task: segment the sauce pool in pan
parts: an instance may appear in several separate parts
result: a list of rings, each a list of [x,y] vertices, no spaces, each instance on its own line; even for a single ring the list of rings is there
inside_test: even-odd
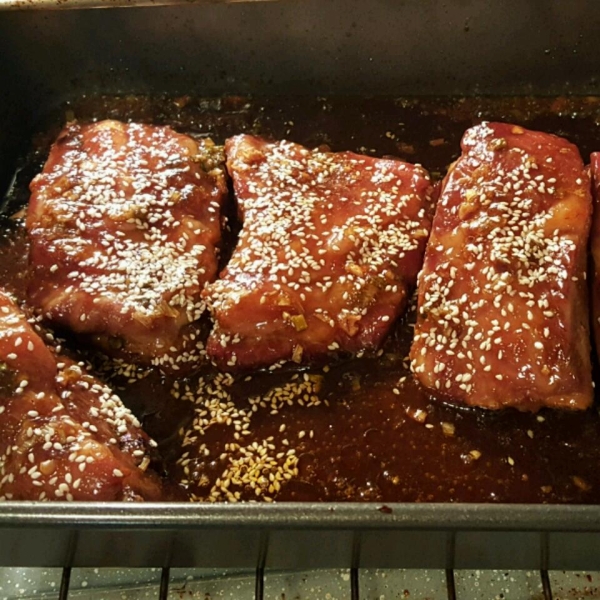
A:
[[[412,381],[406,357],[412,340],[413,309],[399,321],[378,355],[310,368],[287,367],[232,377],[207,367],[187,380],[108,361],[67,339],[66,346],[92,361],[144,423],[145,430],[159,442],[167,476],[183,485],[194,500],[360,501],[391,502],[433,501],[450,502],[600,503],[600,419],[596,407],[579,414],[545,410],[533,415],[512,410],[493,412],[447,406],[430,400]],[[459,141],[465,129],[482,120],[503,120],[564,136],[578,145],[586,162],[591,151],[600,149],[600,98],[241,98],[153,97],[84,97],[47,115],[39,127],[28,155],[22,158],[19,170],[3,211],[10,216],[27,204],[29,180],[40,170],[50,146],[67,117],[85,121],[108,118],[169,125],[190,135],[209,136],[217,143],[241,132],[294,141],[312,147],[322,145],[379,156],[392,155],[425,166],[438,179],[459,153]],[[2,222],[0,283],[22,299],[27,282],[27,243],[21,221],[6,219]],[[230,229],[223,261],[235,239],[235,222],[229,214]]]

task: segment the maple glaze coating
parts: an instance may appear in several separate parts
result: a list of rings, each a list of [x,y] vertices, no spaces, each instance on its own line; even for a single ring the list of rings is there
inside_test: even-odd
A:
[[[494,409],[510,406],[531,411],[543,406],[570,409],[586,409],[593,400],[585,275],[587,242],[591,217],[590,181],[576,146],[559,137],[503,123],[485,123],[467,130],[462,141],[462,155],[451,168],[444,181],[419,283],[418,318],[411,353],[412,369],[419,382],[434,395],[452,401]]]
[[[282,360],[292,360],[299,363],[338,353],[357,353],[378,348],[394,321],[404,310],[419,269],[430,225],[432,187],[425,169],[396,160],[379,159],[346,152],[335,153],[312,150],[287,141],[272,143],[246,134],[226,140],[227,168],[233,180],[242,230],[231,259],[218,281],[206,287],[205,293],[215,324],[207,345],[207,353],[222,369],[268,367]]]
[[[31,240],[30,260],[32,272],[29,300],[52,323],[90,337],[110,354],[125,354],[135,362],[150,363],[175,370],[188,363],[197,361],[202,349],[190,324],[200,318],[206,308],[200,294],[206,282],[213,279],[217,270],[217,246],[221,239],[220,210],[227,193],[223,170],[219,165],[211,141],[199,143],[168,128],[108,121],[85,125],[69,123],[55,142],[42,172],[31,182],[31,196],[27,216],[27,226]]]
[[[149,467],[155,443],[141,430],[139,422],[108,387],[86,372],[85,367],[57,353],[45,344],[40,335],[6,293],[0,290],[0,500],[159,500],[163,495],[162,481]]]

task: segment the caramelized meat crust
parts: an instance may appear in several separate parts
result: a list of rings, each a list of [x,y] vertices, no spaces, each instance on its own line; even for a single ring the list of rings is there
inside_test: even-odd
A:
[[[214,279],[217,269],[217,247],[220,241],[220,211],[227,193],[224,170],[211,141],[198,142],[169,128],[105,121],[88,125],[69,124],[54,143],[42,173],[32,181],[27,226],[31,241],[30,259],[32,271],[29,299],[48,321],[89,337],[109,353],[131,357],[136,362],[157,364],[176,371],[184,364],[196,361],[202,352],[191,323],[198,321],[206,307],[200,295],[206,282]]]
[[[336,353],[356,353],[377,348],[395,320],[404,310],[419,269],[430,226],[432,189],[429,176],[424,169],[396,160],[379,159],[346,152],[334,153],[308,149],[286,141],[271,143],[247,134],[228,139],[226,145],[227,167],[233,181],[242,228],[237,246],[220,279],[206,288],[205,295],[215,323],[207,345],[208,355],[223,369],[267,367],[281,361],[305,362]]]
[[[139,422],[110,389],[86,371],[84,366],[58,354],[47,346],[23,313],[4,292],[0,291],[0,500],[159,500],[163,494],[162,481],[148,467],[154,444],[140,428]]]
[[[532,411],[543,406],[568,409],[585,409],[593,403],[586,284],[586,249],[591,217],[590,181],[576,147],[560,137],[501,123],[484,123],[467,131],[462,139],[462,154],[444,180],[420,279],[418,297],[418,318],[411,354],[413,372],[422,385],[435,396],[450,401],[492,409],[509,406]]]

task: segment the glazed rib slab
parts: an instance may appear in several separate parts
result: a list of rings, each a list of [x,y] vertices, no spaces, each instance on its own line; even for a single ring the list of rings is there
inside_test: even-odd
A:
[[[85,366],[57,353],[44,344],[42,330],[36,331],[24,314],[6,293],[0,290],[0,500],[157,500],[163,497],[162,482],[149,466],[155,444],[140,428],[139,422],[110,389],[86,371]]]
[[[426,170],[397,160],[378,159],[346,152],[334,153],[314,150],[286,141],[271,143],[247,134],[229,139],[226,144],[227,167],[233,181],[242,228],[235,251],[220,279],[206,288],[206,296],[215,323],[206,350],[219,367],[231,370],[270,366],[281,361],[306,362],[341,353],[357,353],[378,348],[393,322],[404,310],[419,269],[430,226],[431,184]]]
[[[433,395],[454,402],[494,409],[510,406],[532,411],[543,406],[571,409],[585,409],[593,402],[585,276],[587,243],[591,216],[590,182],[577,148],[562,138],[503,123],[485,123],[467,130],[462,141],[462,154],[444,180],[419,286],[418,317],[411,353],[412,369],[419,382]]]
[[[55,141],[42,173],[32,181],[27,226],[31,240],[30,258],[32,274],[29,296],[31,302],[51,323],[90,337],[106,352],[130,357],[133,362],[150,363],[172,370],[199,361],[202,351],[195,328],[188,325],[199,320],[206,308],[200,295],[206,282],[213,279],[217,270],[217,248],[221,238],[220,211],[227,194],[223,168],[210,141],[198,142],[169,128],[109,121],[87,124],[70,123]]]

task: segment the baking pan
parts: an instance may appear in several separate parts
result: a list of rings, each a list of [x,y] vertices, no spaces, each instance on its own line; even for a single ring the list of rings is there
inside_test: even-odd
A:
[[[227,94],[318,94],[455,95],[487,94],[600,95],[598,75],[600,14],[594,1],[536,1],[336,0],[283,0],[274,2],[208,3],[162,6],[81,10],[91,2],[0,0],[0,39],[0,195],[8,187],[40,117],[52,107],[82,95],[163,92],[217,96]],[[448,504],[244,504],[83,504],[0,503],[0,563],[7,566],[190,566],[304,568],[346,566],[376,567],[600,569],[600,506],[583,506]]]

